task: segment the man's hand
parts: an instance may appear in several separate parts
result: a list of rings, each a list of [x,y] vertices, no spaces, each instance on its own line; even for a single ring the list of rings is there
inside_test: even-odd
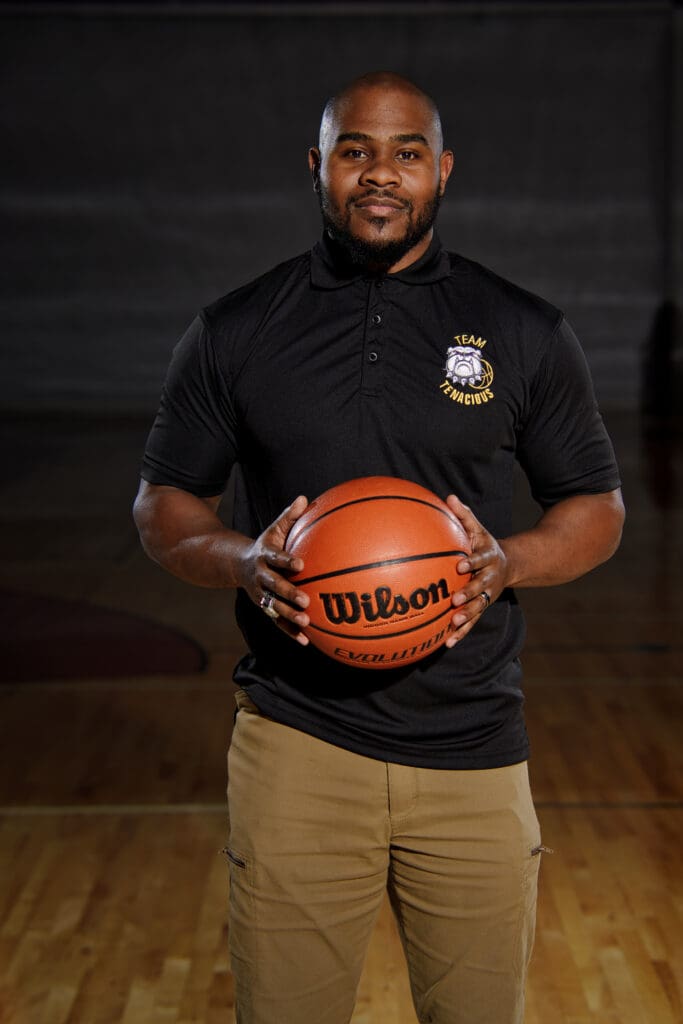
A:
[[[242,553],[236,569],[237,583],[247,592],[254,603],[262,607],[262,601],[271,596],[275,599],[270,602],[271,616],[281,630],[305,646],[309,640],[301,631],[310,621],[308,616],[303,610],[309,605],[309,596],[289,582],[284,573],[299,573],[303,568],[303,559],[288,554],[284,549],[287,536],[294,523],[301,516],[308,504],[306,497],[300,496]]]
[[[457,572],[462,573],[473,572],[472,578],[462,590],[454,594],[452,599],[456,610],[452,620],[455,631],[445,643],[451,647],[468,634],[489,605],[497,599],[505,587],[533,587],[558,585],[578,578],[610,558],[619,545],[624,518],[624,509],[620,489],[607,492],[569,497],[548,508],[533,527],[498,541],[485,529],[468,508],[452,495],[447,500],[448,505],[460,520],[470,539],[472,554],[458,563]]]
[[[506,585],[507,560],[504,552],[494,537],[486,531],[470,510],[453,494],[447,498],[448,506],[458,518],[468,535],[472,554],[459,562],[456,568],[460,575],[472,574],[471,578],[463,588],[453,594],[452,602],[456,609],[452,622],[455,632],[451,634],[446,642],[446,647],[452,647],[466,636],[489,606],[500,594]]]
[[[308,596],[291,584],[283,573],[302,571],[303,561],[284,552],[284,546],[288,532],[307,506],[307,498],[300,496],[255,540],[224,526],[217,514],[221,496],[202,498],[172,486],[154,485],[142,480],[134,507],[134,516],[144,549],[150,557],[179,578],[195,585],[218,588],[243,587],[253,602],[263,608],[262,602],[273,594],[271,615],[279,628],[303,645],[309,641],[301,631],[310,621],[304,610],[309,604]]]

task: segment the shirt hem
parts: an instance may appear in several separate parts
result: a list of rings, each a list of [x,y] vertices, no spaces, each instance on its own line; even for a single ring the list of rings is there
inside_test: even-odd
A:
[[[426,755],[412,750],[397,750],[389,745],[374,744],[371,740],[357,741],[347,735],[338,733],[296,714],[288,714],[279,701],[272,701],[272,696],[255,685],[240,684],[261,713],[279,724],[295,729],[330,744],[371,759],[418,768],[453,770],[482,770],[506,767],[526,761],[529,756],[529,743],[504,751],[497,750],[476,754],[456,753],[452,751],[440,753],[433,750]]]

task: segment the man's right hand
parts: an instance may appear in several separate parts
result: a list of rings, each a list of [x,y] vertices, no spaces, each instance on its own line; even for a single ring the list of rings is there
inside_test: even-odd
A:
[[[304,496],[299,496],[243,553],[236,567],[238,583],[249,595],[253,602],[262,608],[262,602],[272,596],[271,607],[276,616],[271,614],[276,625],[288,635],[303,645],[308,644],[308,638],[300,631],[309,624],[309,617],[302,609],[308,608],[309,596],[291,583],[283,573],[297,573],[302,571],[304,564],[301,558],[292,556],[283,549],[291,527],[306,509],[308,502]]]
[[[151,558],[179,578],[199,586],[220,588],[242,587],[257,606],[263,607],[262,603],[271,593],[274,597],[271,606],[278,616],[272,618],[283,632],[304,645],[309,641],[301,631],[310,621],[304,610],[309,602],[307,595],[289,582],[285,573],[302,571],[303,561],[285,552],[284,547],[289,530],[307,507],[307,498],[300,496],[255,540],[224,526],[217,513],[222,495],[202,498],[175,487],[150,484],[143,480],[134,506],[134,517],[144,549]]]

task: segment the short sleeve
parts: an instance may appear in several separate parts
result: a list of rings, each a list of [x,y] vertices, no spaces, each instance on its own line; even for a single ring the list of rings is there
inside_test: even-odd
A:
[[[219,362],[210,331],[201,317],[197,317],[175,348],[163,388],[159,410],[149,435],[142,462],[141,476],[150,483],[174,486],[204,498],[220,494],[225,489],[232,466],[237,458],[236,424],[229,389],[229,382]]]
[[[528,478],[534,498],[543,507],[547,507],[573,495],[605,493],[619,487],[620,481],[613,448],[597,406],[593,385],[585,356],[575,334],[563,317],[543,350],[531,382],[526,416],[518,434],[517,456]]]

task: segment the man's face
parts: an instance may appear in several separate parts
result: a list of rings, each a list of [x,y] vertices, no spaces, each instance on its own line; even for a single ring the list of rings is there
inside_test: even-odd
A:
[[[320,150],[311,150],[309,160],[319,198],[325,228],[346,250],[353,261],[369,268],[399,270],[419,257],[428,247],[432,234],[431,228],[452,166],[452,153],[440,151],[440,134],[428,104],[419,96],[402,90],[378,87],[360,87],[342,100],[333,116],[324,126]]]

